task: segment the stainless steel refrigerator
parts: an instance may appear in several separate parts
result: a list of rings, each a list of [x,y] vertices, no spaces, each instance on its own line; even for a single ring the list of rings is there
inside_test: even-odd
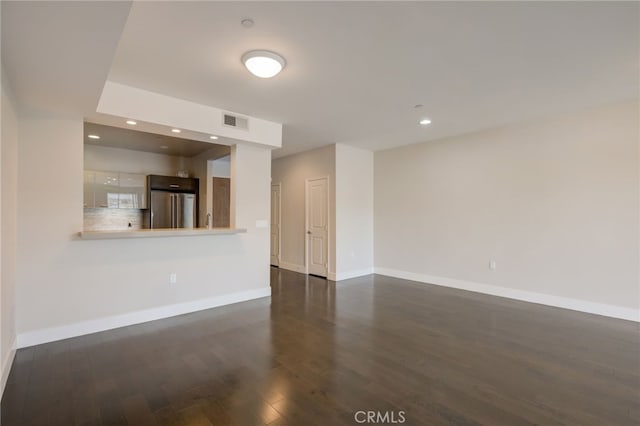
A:
[[[197,227],[198,180],[198,179],[181,178],[164,176],[149,175],[149,226],[151,229],[184,228],[192,228]]]
[[[151,191],[151,229],[168,228],[194,228],[196,219],[195,200],[195,194],[183,193],[172,193],[164,191]]]

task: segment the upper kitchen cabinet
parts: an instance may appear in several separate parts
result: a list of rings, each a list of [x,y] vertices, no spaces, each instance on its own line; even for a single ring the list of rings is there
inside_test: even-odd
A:
[[[84,171],[84,207],[93,208],[122,208],[143,209],[147,208],[146,203],[146,176],[143,174],[91,171]]]
[[[118,173],[106,172],[95,172],[94,195],[95,202],[94,207],[107,208],[118,208],[119,182]]]
[[[146,196],[146,176],[142,174],[120,173],[119,178],[120,188],[118,200],[118,207],[122,208],[147,209]]]

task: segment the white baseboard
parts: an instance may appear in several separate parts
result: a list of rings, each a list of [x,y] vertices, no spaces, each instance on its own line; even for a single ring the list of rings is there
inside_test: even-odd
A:
[[[365,269],[342,272],[335,274],[338,281],[343,280],[359,277],[369,275],[374,273],[374,269],[372,266],[371,268],[367,268]]]
[[[2,396],[8,379],[8,378],[13,362],[15,358],[17,338],[14,338],[9,351],[6,357],[2,361],[2,370],[0,374],[0,400]]]
[[[265,287],[256,289],[182,303],[143,310],[125,314],[92,320],[56,327],[20,333],[17,338],[17,347],[22,348],[83,335],[175,316],[226,305],[271,296],[271,287]]]
[[[332,281],[336,281],[348,279],[362,276],[372,274],[374,273],[374,267],[365,269],[343,272],[339,273],[331,272],[331,271],[327,273],[327,279]],[[279,267],[284,269],[305,274],[307,273],[305,266],[303,266],[285,262],[280,262]]]
[[[526,291],[455,279],[402,271],[393,269],[376,267],[374,272],[377,274],[414,281],[459,289],[502,297],[551,306],[632,321],[640,322],[640,310],[570,298]]]
[[[306,270],[305,266],[303,266],[291,263],[279,261],[279,266],[280,268],[295,272],[306,274]]]

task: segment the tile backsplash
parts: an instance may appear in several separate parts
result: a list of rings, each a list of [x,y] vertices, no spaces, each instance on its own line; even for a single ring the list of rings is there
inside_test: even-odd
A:
[[[83,227],[85,231],[113,230],[142,229],[145,227],[145,210],[139,209],[94,208],[84,208],[84,225]]]

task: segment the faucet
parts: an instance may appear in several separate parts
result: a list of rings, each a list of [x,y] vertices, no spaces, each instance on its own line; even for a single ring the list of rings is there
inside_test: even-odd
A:
[[[211,229],[212,225],[212,217],[211,213],[207,213],[206,224],[207,229]]]

